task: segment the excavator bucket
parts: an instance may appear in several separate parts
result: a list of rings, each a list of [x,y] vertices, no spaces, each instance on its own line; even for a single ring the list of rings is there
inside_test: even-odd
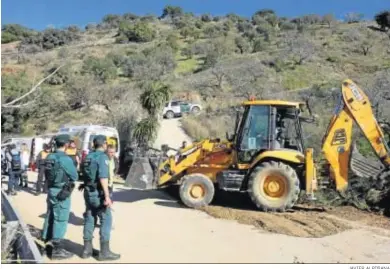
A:
[[[350,167],[352,171],[356,176],[364,178],[370,178],[377,179],[381,173],[385,170],[385,166],[379,161],[369,159],[365,157],[361,154],[356,146],[356,144],[355,143],[352,147],[350,162]]]
[[[135,157],[132,164],[126,177],[125,186],[129,187],[133,189],[145,190],[156,189],[157,187],[158,173],[157,173],[159,165],[163,159],[163,155],[160,151],[158,154],[147,152],[148,153],[138,153]]]

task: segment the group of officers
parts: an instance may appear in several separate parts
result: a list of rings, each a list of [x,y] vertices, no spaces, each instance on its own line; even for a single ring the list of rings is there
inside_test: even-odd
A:
[[[112,157],[115,152],[115,148],[107,144],[107,138],[102,135],[97,135],[93,141],[93,149],[79,165],[80,171],[83,178],[83,184],[80,185],[79,190],[84,192],[84,197],[86,208],[84,214],[84,227],[83,232],[84,246],[82,258],[88,258],[92,256],[93,252],[93,247],[92,242],[93,236],[93,232],[98,220],[100,221],[100,250],[97,258],[99,261],[112,260],[116,260],[120,258],[120,254],[113,253],[110,249],[110,235],[112,227],[112,214],[111,210],[112,202],[112,189],[110,186],[109,181]],[[53,259],[68,259],[74,255],[64,248],[64,239],[66,232],[70,213],[71,195],[79,176],[77,163],[66,153],[72,138],[67,134],[57,135],[54,140],[55,146],[55,150],[47,155],[44,162],[44,172],[47,185],[48,194],[47,199],[47,210],[42,233],[42,239],[46,245],[46,253]]]

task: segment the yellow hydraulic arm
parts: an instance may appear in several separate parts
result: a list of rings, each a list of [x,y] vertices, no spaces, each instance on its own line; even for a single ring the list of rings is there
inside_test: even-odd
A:
[[[336,185],[337,190],[341,191],[346,189],[348,185],[348,173],[351,150],[353,120],[358,125],[367,139],[370,143],[376,154],[383,164],[388,167],[390,166],[390,151],[385,140],[384,134],[373,113],[369,99],[366,95],[353,81],[348,79],[342,82],[342,97],[338,108],[332,118],[323,141],[322,149],[325,156],[331,167]]]

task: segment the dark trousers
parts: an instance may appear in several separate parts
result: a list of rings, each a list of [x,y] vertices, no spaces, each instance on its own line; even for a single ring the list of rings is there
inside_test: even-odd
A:
[[[18,184],[19,180],[21,176],[21,171],[10,171],[9,169],[8,189],[9,193],[11,191],[15,191],[15,188]]]
[[[86,210],[84,214],[84,219],[83,240],[92,240],[93,236],[93,232],[96,226],[98,218],[100,221],[100,234],[99,232],[101,242],[105,242],[110,241],[110,234],[112,226],[112,219],[111,208],[106,208],[103,204],[103,198],[99,195],[97,191],[92,192],[84,191],[84,197],[86,206]]]
[[[36,187],[36,191],[38,192],[42,192],[42,189],[45,192],[49,191],[48,190],[47,179],[46,181],[45,175],[45,171],[44,167],[39,167],[38,173],[38,177]]]

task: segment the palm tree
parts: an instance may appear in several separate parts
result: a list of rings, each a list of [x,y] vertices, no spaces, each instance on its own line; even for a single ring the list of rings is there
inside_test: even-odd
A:
[[[148,112],[149,116],[138,123],[135,128],[133,134],[139,145],[146,146],[150,142],[156,138],[157,132],[159,125],[158,117],[160,112],[164,105],[164,104],[168,102],[172,93],[172,90],[170,86],[159,82],[152,82],[144,85],[145,91],[141,94],[140,99],[141,104],[144,109]]]

